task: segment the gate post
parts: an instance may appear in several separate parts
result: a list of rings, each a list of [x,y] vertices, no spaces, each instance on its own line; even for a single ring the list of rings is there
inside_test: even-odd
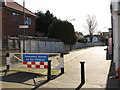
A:
[[[8,52],[6,55],[7,59],[6,57],[7,60],[6,61],[7,66],[6,64],[6,70],[9,70],[10,59],[9,61],[10,58],[8,57],[10,56]]]
[[[9,55],[10,57],[9,53],[6,53],[6,67],[5,74],[3,75],[7,76],[6,75],[9,70],[10,66],[9,67],[10,63],[10,60]]]
[[[64,54],[62,53],[61,52],[60,56],[61,68],[61,74],[64,74]]]

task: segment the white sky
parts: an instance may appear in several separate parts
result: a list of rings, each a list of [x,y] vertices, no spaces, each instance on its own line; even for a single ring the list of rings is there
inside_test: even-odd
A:
[[[111,23],[110,20],[111,16],[110,11],[110,0],[25,0],[25,7],[33,12],[36,12],[38,10],[42,10],[40,11],[46,12],[46,10],[50,10],[50,12],[54,14],[56,17],[61,19],[62,20],[67,20],[69,21],[74,25],[75,31],[78,31],[84,33],[82,34],[87,34],[87,29],[86,31],[84,27],[83,27],[85,24],[85,19],[88,14],[93,15],[97,16],[96,17],[96,19],[98,23],[98,31],[100,31],[104,32],[109,30],[107,28],[111,27]],[[13,0],[15,1],[22,5],[23,4],[23,0]],[[70,21],[71,19],[77,19],[73,21]]]

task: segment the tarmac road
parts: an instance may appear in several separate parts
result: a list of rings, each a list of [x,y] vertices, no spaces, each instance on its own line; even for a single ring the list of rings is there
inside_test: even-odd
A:
[[[81,61],[85,61],[85,67],[86,81],[85,79],[86,83],[81,87],[84,88],[109,88],[107,87],[108,85],[106,84],[110,84],[108,82],[108,77],[111,61],[112,60],[106,60],[106,51],[103,49],[106,49],[106,47],[101,46],[97,47],[94,47],[79,51],[73,52],[72,52],[69,54],[65,56],[65,74],[63,74],[63,75],[59,77],[54,80],[52,80],[46,84],[45,84],[39,88],[76,88],[80,85],[81,81],[80,75],[81,77],[80,70],[80,63]],[[111,83],[110,87],[111,86],[113,88],[118,88],[118,84],[116,80],[114,80],[114,84]]]
[[[81,61],[85,61],[85,84],[81,87],[84,88],[106,88],[108,83],[108,77],[111,61],[112,60],[106,60],[106,51],[103,49],[107,48],[103,46],[97,46],[99,47],[94,47],[86,49],[83,49],[79,51],[70,52],[69,54],[65,55],[65,73],[57,78],[52,80],[41,86],[38,88],[74,88],[74,89],[78,87],[79,86],[81,82],[81,78],[80,69],[81,69],[80,64]],[[2,84],[3,88],[33,88],[35,87],[31,84],[34,83],[30,80],[27,81],[27,78],[25,82],[29,83],[31,85],[24,84],[26,83],[21,83],[11,82],[3,81]],[[115,87],[113,88],[118,88],[118,85],[116,80],[113,81],[116,83],[112,84],[111,82],[111,86]]]

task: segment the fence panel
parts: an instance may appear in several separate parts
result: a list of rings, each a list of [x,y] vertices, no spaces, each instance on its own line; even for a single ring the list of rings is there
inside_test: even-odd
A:
[[[31,53],[31,40],[27,40],[26,42],[26,46],[27,48],[26,47],[26,52]]]
[[[46,52],[49,53],[51,52],[51,43],[52,42],[48,41],[46,43]]]
[[[32,40],[31,39],[32,44],[31,42],[31,52],[34,53],[38,53],[38,41]]]
[[[46,46],[45,41],[40,41],[39,44],[39,52],[41,53],[45,53],[46,50],[45,49]]]

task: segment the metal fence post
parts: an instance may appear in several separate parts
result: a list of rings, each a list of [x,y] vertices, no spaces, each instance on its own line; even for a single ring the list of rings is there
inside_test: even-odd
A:
[[[49,60],[48,63],[48,71],[47,80],[50,81],[51,77],[51,60]]]
[[[85,83],[85,77],[84,64],[86,62],[80,62],[81,66],[81,83]]]

